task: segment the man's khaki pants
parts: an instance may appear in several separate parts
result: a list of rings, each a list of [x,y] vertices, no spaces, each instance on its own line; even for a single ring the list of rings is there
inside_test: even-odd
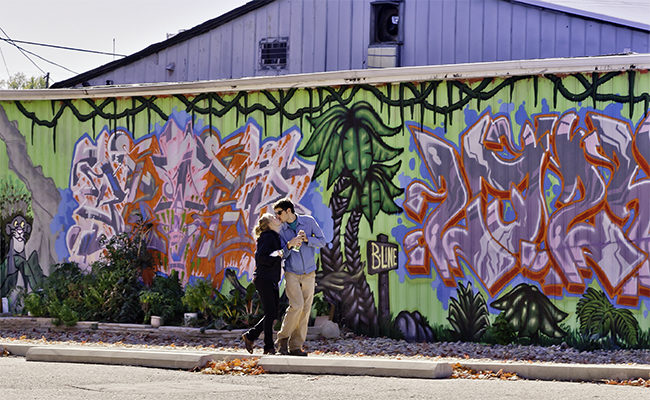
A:
[[[314,294],[316,273],[314,271],[307,274],[297,274],[290,272],[285,272],[285,291],[289,300],[289,304],[282,323],[281,329],[277,335],[277,340],[288,339],[288,350],[300,350],[306,339],[308,325]]]

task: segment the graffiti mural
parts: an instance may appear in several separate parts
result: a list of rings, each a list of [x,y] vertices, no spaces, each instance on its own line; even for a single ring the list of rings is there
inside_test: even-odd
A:
[[[312,166],[293,157],[301,135],[296,129],[290,130],[280,139],[260,142],[260,129],[253,121],[223,140],[208,127],[196,130],[190,120],[181,125],[173,116],[160,130],[137,141],[126,130],[102,131],[95,141],[86,135],[77,142],[73,158],[70,188],[78,205],[73,213],[74,225],[68,230],[66,241],[72,260],[86,266],[100,257],[100,237],[111,237],[134,222],[135,213],[152,222],[155,230],[149,247],[160,253],[167,273],[175,269],[188,280],[190,276],[211,277],[221,281],[225,267],[233,267],[252,276],[254,243],[251,233],[254,222],[277,199],[287,195],[299,201],[308,187]]]
[[[455,340],[563,340],[576,334],[616,346],[632,346],[650,327],[650,213],[643,200],[650,196],[650,73],[632,68],[619,71],[482,78],[251,91],[119,97],[77,99],[0,101],[0,182],[11,182],[11,195],[0,194],[2,234],[0,277],[3,297],[19,288],[34,290],[56,262],[75,262],[86,271],[103,255],[102,239],[130,231],[143,222],[150,226],[147,246],[157,257],[159,273],[177,273],[184,284],[203,277],[215,286],[242,287],[253,278],[255,242],[250,234],[258,217],[280,198],[290,196],[299,212],[314,215],[329,241],[318,256],[317,289],[329,304],[335,320],[360,333],[375,335],[397,330],[410,341],[431,341],[444,337]],[[380,278],[369,270],[367,246],[379,237],[391,244],[393,265]]]
[[[446,285],[455,287],[457,278],[463,278],[462,263],[466,263],[491,296],[497,294],[518,274],[539,282],[545,294],[561,295],[563,290],[580,295],[585,289],[585,281],[595,274],[611,298],[618,296],[618,304],[636,305],[640,294],[647,295],[649,275],[647,253],[648,214],[639,205],[649,182],[637,179],[647,165],[637,143],[645,141],[650,133],[650,119],[644,118],[635,129],[624,121],[588,111],[583,122],[574,110],[562,114],[541,114],[524,123],[517,139],[513,133],[510,121],[506,116],[485,113],[461,135],[459,149],[427,130],[408,125],[432,180],[431,184],[417,179],[408,186],[404,204],[407,215],[422,226],[406,235],[403,246],[408,256],[407,268],[411,274],[428,274],[432,264]],[[436,210],[424,216],[434,204]],[[553,177],[559,183],[550,186]]]

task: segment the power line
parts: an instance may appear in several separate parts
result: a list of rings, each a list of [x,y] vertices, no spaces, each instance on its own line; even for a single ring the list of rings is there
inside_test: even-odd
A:
[[[22,48],[14,44],[14,46],[15,46],[22,51],[26,52],[46,62],[59,67],[66,70],[67,71],[75,74],[79,74],[79,73],[68,68],[64,66],[49,60],[39,55],[28,50]],[[46,73],[42,70],[41,68],[41,72]]]
[[[62,46],[42,43],[26,41],[17,40],[8,38],[4,38],[0,37],[0,40],[13,43],[20,43],[39,46],[55,48],[73,51],[85,52],[90,53],[105,55],[114,56],[126,57],[126,55],[92,50]]]
[[[7,73],[8,78],[9,77],[11,77],[11,75],[5,58],[1,48],[0,49],[0,54],[2,57],[3,62]]]
[[[17,48],[34,66],[44,74],[46,74],[30,57],[25,54],[25,50],[16,44],[10,42],[10,44],[11,44]],[[9,37],[9,36],[0,26],[0,30],[8,39]]]

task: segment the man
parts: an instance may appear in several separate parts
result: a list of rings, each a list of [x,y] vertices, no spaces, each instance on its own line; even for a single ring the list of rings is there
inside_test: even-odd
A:
[[[280,230],[281,243],[285,260],[285,289],[289,302],[289,306],[286,312],[278,335],[276,344],[280,354],[303,356],[308,354],[301,348],[305,342],[314,293],[316,270],[315,258],[316,250],[324,246],[326,242],[322,231],[313,217],[305,215],[299,215],[295,213],[294,205],[288,198],[280,200],[274,204],[273,209],[280,220],[283,224]]]

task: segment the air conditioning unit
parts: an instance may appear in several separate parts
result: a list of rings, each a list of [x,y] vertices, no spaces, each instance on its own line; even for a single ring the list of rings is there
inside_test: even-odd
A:
[[[400,66],[400,50],[402,43],[403,31],[401,17],[403,13],[403,2],[400,0],[380,0],[371,2],[370,41],[368,49],[367,68],[377,68],[396,67]]]
[[[367,66],[369,68],[377,68],[400,67],[400,45],[396,44],[388,44],[386,45],[371,45],[368,47]]]

